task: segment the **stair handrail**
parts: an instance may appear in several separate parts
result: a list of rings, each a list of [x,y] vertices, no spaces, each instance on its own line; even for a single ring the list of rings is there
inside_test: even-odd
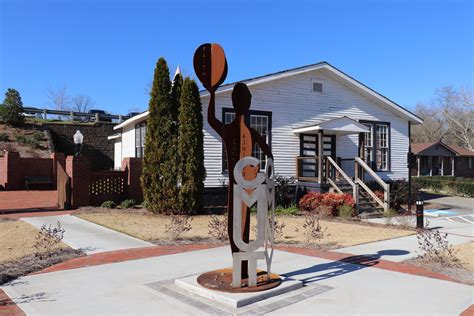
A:
[[[384,208],[384,211],[388,211],[390,203],[389,198],[390,200],[390,185],[384,181],[380,177],[380,176],[375,173],[361,158],[357,157],[355,159],[355,168],[354,172],[355,176],[355,182],[359,184],[363,189],[369,193],[374,200]],[[365,171],[371,175],[375,181],[379,183],[384,190],[384,201],[381,201],[369,187],[359,178],[358,171],[358,166],[362,167]]]
[[[326,160],[338,171],[340,175],[342,175],[345,180],[352,186],[353,196],[355,203],[356,207],[358,204],[358,186],[342,169],[330,156],[325,156]],[[332,180],[328,175],[329,175],[329,170],[327,170],[326,173],[326,177],[329,181],[330,183],[338,192],[342,192],[338,186]]]

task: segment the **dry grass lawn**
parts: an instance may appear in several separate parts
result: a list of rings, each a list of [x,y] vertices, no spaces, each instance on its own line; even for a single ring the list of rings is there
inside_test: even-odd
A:
[[[33,226],[22,221],[6,221],[4,222],[0,222],[0,264],[16,260],[26,256],[34,254],[35,250],[34,246],[35,240],[39,230],[34,227]],[[58,248],[67,247],[66,245],[61,243]]]
[[[105,211],[85,212],[75,215],[84,219],[138,238],[144,240],[160,240],[167,239],[165,232],[165,227],[170,221],[169,217],[158,215],[153,215],[138,211],[138,212],[111,211],[103,210]],[[343,223],[328,221],[320,221],[321,225],[328,228],[326,232],[327,236],[322,240],[322,244],[333,248],[350,246],[370,242],[409,235],[414,233],[412,231],[381,227],[348,223]],[[286,225],[283,230],[283,239],[278,242],[295,243],[303,243],[304,239],[302,226],[304,222],[304,217],[282,217],[277,217],[278,222],[282,222]],[[210,216],[194,216],[191,224],[193,229],[182,236],[185,238],[208,238]],[[252,223],[255,223],[255,217],[252,217]]]
[[[459,258],[463,265],[463,266],[469,270],[474,271],[474,242],[469,242],[459,245],[455,246],[454,248],[458,251],[456,256]]]

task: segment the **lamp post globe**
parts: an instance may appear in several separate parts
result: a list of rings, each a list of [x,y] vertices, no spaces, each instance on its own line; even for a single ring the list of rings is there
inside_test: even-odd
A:
[[[80,156],[82,148],[82,146],[84,138],[83,134],[79,131],[81,130],[77,130],[75,134],[73,135],[74,147],[74,155],[76,156]]]

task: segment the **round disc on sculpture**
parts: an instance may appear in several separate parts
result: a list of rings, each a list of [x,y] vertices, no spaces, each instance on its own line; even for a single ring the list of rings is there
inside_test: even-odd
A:
[[[241,287],[237,288],[232,288],[232,269],[222,269],[218,270],[207,272],[200,275],[197,280],[200,285],[209,289],[225,292],[238,293],[255,292],[267,290],[277,287],[283,282],[280,276],[276,274],[270,274],[270,279],[268,279],[266,271],[257,270],[257,286],[253,287],[248,287],[248,279],[243,279],[241,283]]]

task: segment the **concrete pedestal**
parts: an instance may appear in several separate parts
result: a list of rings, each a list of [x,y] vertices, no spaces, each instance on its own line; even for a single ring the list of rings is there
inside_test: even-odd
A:
[[[205,288],[198,284],[197,279],[198,275],[196,275],[174,280],[176,286],[192,293],[206,298],[211,300],[234,308],[238,308],[250,304],[260,301],[298,289],[302,287],[303,285],[302,281],[294,280],[285,280],[278,287],[265,291],[246,293],[229,293],[216,291]]]

